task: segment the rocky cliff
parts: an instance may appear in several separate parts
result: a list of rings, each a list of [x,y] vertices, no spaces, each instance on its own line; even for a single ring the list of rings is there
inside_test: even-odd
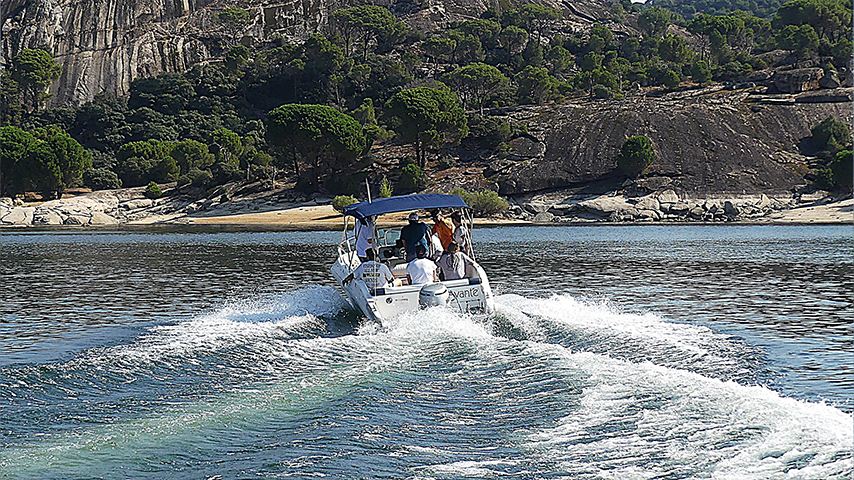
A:
[[[195,64],[221,58],[224,46],[238,42],[250,44],[267,40],[278,34],[291,39],[304,37],[324,28],[330,12],[338,8],[364,3],[356,0],[264,0],[257,2],[226,0],[4,0],[2,10],[2,53],[4,65],[24,48],[45,48],[63,67],[61,78],[51,86],[52,105],[76,105],[91,99],[100,92],[126,95],[132,80],[165,72],[185,71]],[[498,0],[380,0],[372,3],[384,5],[412,27],[425,31],[447,26],[451,21],[474,17],[491,6],[497,6]],[[585,25],[605,16],[608,11],[604,1],[578,0],[571,2],[550,2],[555,6],[563,9],[567,16],[566,27]],[[231,32],[217,20],[217,13],[226,7],[236,5],[250,12],[251,20],[244,28]]]
[[[803,154],[811,128],[830,114],[851,124],[851,88],[834,90],[818,98],[815,93],[770,98],[745,92],[717,91],[659,98],[631,97],[625,100],[578,102],[543,108],[524,108],[507,114],[527,124],[531,135],[513,140],[508,157],[494,162],[484,173],[499,185],[500,194],[513,195],[553,188],[584,187],[591,193],[601,193],[623,187],[625,177],[617,169],[616,158],[625,139],[634,135],[646,135],[652,140],[659,160],[651,168],[650,178],[638,182],[637,186],[651,191],[669,188],[683,194],[699,196],[710,193],[750,194],[791,192],[803,184],[812,159]]]

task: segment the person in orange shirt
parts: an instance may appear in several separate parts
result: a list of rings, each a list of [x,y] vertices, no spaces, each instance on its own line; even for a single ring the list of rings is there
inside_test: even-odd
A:
[[[433,210],[431,214],[434,224],[431,231],[438,236],[442,246],[443,250],[447,250],[448,246],[453,239],[454,228],[448,220],[444,218],[444,217],[439,210]]]

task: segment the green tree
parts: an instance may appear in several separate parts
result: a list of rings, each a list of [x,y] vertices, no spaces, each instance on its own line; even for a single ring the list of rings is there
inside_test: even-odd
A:
[[[226,29],[229,34],[229,40],[228,45],[235,45],[240,41],[239,36],[250,21],[250,16],[249,12],[239,7],[226,7],[216,16]]]
[[[705,60],[698,60],[692,64],[690,68],[690,74],[693,80],[699,84],[702,85],[708,82],[711,78],[711,69],[708,64]]]
[[[344,55],[351,56],[351,45],[355,43],[361,43],[363,60],[367,59],[369,47],[372,43],[385,43],[388,47],[396,44],[403,40],[406,30],[405,25],[395,18],[388,9],[375,5],[363,5],[336,10],[331,16],[332,23],[336,31],[344,41],[345,48]]]
[[[39,141],[32,134],[14,126],[2,126],[0,130],[0,196],[11,196],[24,190],[27,173],[27,169],[25,165],[31,152]]]
[[[829,165],[832,176],[833,184],[838,188],[847,192],[851,192],[854,173],[854,157],[851,149],[839,151]]]
[[[791,0],[780,7],[772,20],[772,25],[775,30],[781,30],[787,26],[795,26],[810,25],[818,37],[834,42],[841,38],[851,38],[852,9],[850,1],[836,0]]]
[[[457,68],[443,77],[447,84],[457,92],[465,108],[476,105],[482,116],[484,102],[492,95],[507,87],[509,79],[493,66],[480,63],[476,63]]]
[[[527,43],[528,39],[528,32],[514,25],[510,25],[503,29],[501,33],[498,36],[499,45],[506,51],[506,63],[509,67],[512,63],[512,56],[521,52]]]
[[[177,73],[167,73],[150,78],[137,79],[131,83],[128,105],[129,109],[138,109],[142,107],[147,107],[163,114],[176,114],[185,108],[190,101],[197,96],[193,86],[184,75]]]
[[[60,77],[61,68],[46,50],[39,49],[24,49],[11,61],[11,78],[17,85],[20,90],[21,95],[28,112],[35,112],[52,96],[45,91],[53,81]]]
[[[536,33],[537,45],[540,45],[543,32],[550,25],[563,16],[561,11],[546,5],[535,3],[526,3],[520,7],[518,11],[525,25],[528,32]]]
[[[354,118],[330,107],[319,105],[308,105],[288,104],[277,108],[270,112],[267,118],[267,141],[270,145],[289,150],[295,165],[301,160],[311,166],[313,187],[319,187],[322,174],[331,174],[349,169],[357,157],[365,152],[368,147],[363,128]]]
[[[832,116],[829,116],[811,129],[811,141],[813,148],[817,151],[825,151],[833,154],[851,144],[851,129],[846,123]]]
[[[804,59],[812,57],[818,49],[819,43],[819,37],[811,25],[806,24],[801,26],[787,25],[778,33],[777,37],[778,47],[793,51],[797,57]]]
[[[672,12],[664,8],[657,6],[653,6],[644,10],[638,17],[638,25],[646,37],[660,38],[667,30],[672,20]]]
[[[412,192],[424,189],[428,183],[428,178],[421,168],[415,164],[408,164],[402,168],[399,180],[399,187],[405,192]]]
[[[156,140],[130,142],[121,146],[117,152],[116,172],[125,187],[133,187],[145,185],[152,181],[159,183],[175,181],[179,175],[180,168],[175,160],[170,156],[174,143]]]
[[[532,66],[528,66],[516,76],[516,81],[518,85],[518,94],[521,101],[525,103],[531,103],[541,105],[552,98],[558,83],[556,79],[550,75],[546,69]]]
[[[439,88],[421,87],[403,90],[394,95],[386,104],[386,115],[397,124],[395,130],[403,140],[414,144],[418,165],[423,169],[426,164],[425,150],[427,146],[439,144],[453,138],[459,139],[467,134],[468,130],[464,111],[460,105],[458,97],[442,84]]]
[[[55,124],[35,130],[35,136],[44,142],[52,153],[53,161],[56,163],[60,176],[55,185],[57,195],[61,196],[64,189],[81,179],[84,172],[92,167],[92,154],[86,150],[74,139]]]
[[[618,168],[631,178],[637,177],[647,168],[654,163],[656,156],[651,140],[645,136],[632,136],[627,139],[622,146],[617,159]]]
[[[683,38],[670,34],[664,37],[659,45],[659,55],[662,60],[680,65],[684,64],[691,58],[692,53],[685,40]]]
[[[179,174],[185,174],[194,169],[204,170],[209,168],[215,163],[215,156],[210,153],[208,146],[200,142],[193,140],[186,140],[173,143],[169,151],[169,156],[173,158],[179,167]]]

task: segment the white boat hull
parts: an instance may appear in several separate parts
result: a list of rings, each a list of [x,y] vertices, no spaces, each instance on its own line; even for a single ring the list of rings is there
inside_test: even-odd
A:
[[[342,281],[358,266],[359,261],[352,252],[341,255],[331,268],[331,272],[343,289],[351,305],[370,319],[381,322],[402,313],[420,309],[419,296],[423,285],[408,285],[378,289],[373,295],[362,280],[353,280],[344,285]],[[468,272],[468,278],[440,282],[448,289],[447,307],[463,314],[492,314],[495,308],[493,296],[487,276],[481,266],[477,265]]]

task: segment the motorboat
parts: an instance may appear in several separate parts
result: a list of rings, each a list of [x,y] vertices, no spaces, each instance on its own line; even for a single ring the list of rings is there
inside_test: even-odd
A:
[[[466,236],[462,248],[474,262],[467,265],[464,278],[424,284],[410,285],[406,273],[406,252],[399,239],[401,229],[407,220],[401,221],[401,226],[376,226],[389,224],[388,218],[378,221],[383,215],[430,211],[438,209],[447,217],[449,213],[460,212],[462,221],[468,232],[472,232],[473,222],[472,210],[461,197],[455,195],[435,194],[414,194],[376,199],[347,206],[343,209],[344,228],[341,240],[337,249],[337,258],[330,271],[341,286],[350,304],[367,317],[380,323],[401,313],[440,305],[460,313],[480,315],[492,313],[495,309],[493,295],[486,273],[477,262],[470,234]],[[400,285],[390,285],[373,289],[360,279],[348,278],[361,263],[356,247],[357,238],[363,228],[368,228],[376,260],[386,265]]]

